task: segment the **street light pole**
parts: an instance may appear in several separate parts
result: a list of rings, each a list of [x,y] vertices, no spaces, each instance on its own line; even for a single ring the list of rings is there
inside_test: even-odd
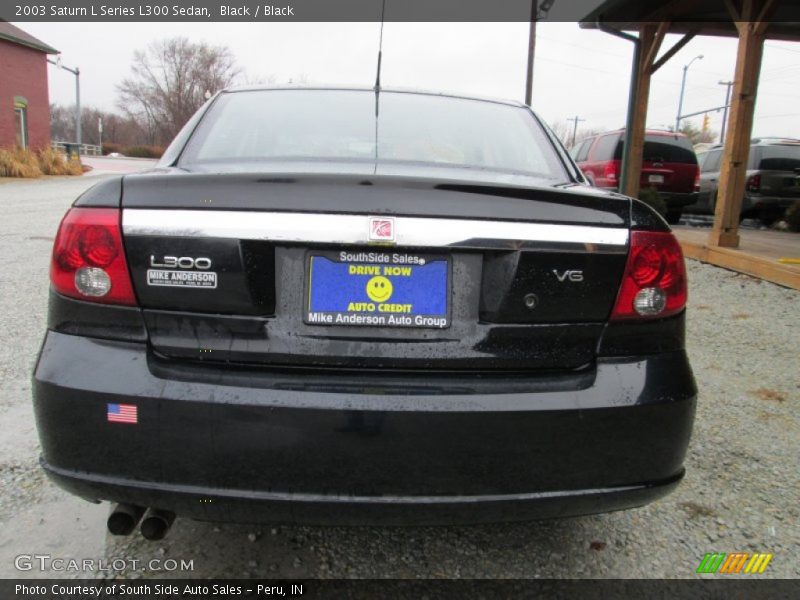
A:
[[[703,59],[703,55],[701,54],[692,59],[688,64],[683,67],[683,72],[680,95],[679,98],[679,104],[675,122],[675,129],[676,133],[679,130],[680,122],[682,115],[682,110],[685,87],[688,69],[694,61],[699,59]]]
[[[80,147],[82,143],[81,105],[80,100],[80,71],[78,67],[73,70],[67,69],[75,74],[76,78],[76,141],[79,147],[78,151],[80,155]]]
[[[536,25],[538,21],[546,18],[547,14],[556,0],[531,0],[531,8],[529,30],[526,83],[525,98],[525,103],[530,106],[532,102],[534,60],[535,56],[536,34]]]
[[[47,62],[54,65],[75,75],[76,79],[76,111],[75,118],[76,140],[80,153],[80,146],[82,142],[81,127],[81,115],[80,92],[80,69],[77,67],[73,69],[63,65],[60,56],[54,61],[47,58]]]
[[[525,103],[530,106],[532,101],[533,75],[535,50],[536,34],[537,8],[538,0],[532,0],[529,30],[528,50],[527,59],[526,89],[525,94]]]
[[[723,112],[722,124],[721,128],[720,139],[720,144],[724,144],[725,136],[725,130],[727,121],[728,109],[730,102],[731,89],[733,85],[733,81],[719,81],[718,84],[727,86],[725,104]]]

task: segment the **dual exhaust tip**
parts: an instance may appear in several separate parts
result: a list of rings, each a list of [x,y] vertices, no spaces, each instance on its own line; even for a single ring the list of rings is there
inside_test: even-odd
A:
[[[148,540],[155,541],[163,539],[169,531],[175,519],[175,513],[168,511],[151,508],[146,510],[142,507],[128,504],[115,504],[112,509],[107,521],[108,532],[116,536],[125,536],[130,535],[141,521],[140,530],[143,537]]]

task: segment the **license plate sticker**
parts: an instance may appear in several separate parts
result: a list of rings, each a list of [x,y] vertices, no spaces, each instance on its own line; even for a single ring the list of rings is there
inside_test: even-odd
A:
[[[307,265],[306,302],[303,319],[308,324],[323,325],[428,328],[442,329],[450,325],[449,299],[450,281],[450,260],[448,256],[394,252],[354,251],[309,254]]]

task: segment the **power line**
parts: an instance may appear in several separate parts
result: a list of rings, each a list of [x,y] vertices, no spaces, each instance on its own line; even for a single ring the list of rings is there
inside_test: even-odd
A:
[[[544,36],[537,33],[538,38],[543,40],[566,45],[590,51],[593,53],[599,53],[604,54],[618,58],[627,58],[627,56],[622,54],[596,48],[582,44],[571,42],[548,36]]]
[[[600,53],[619,58],[626,58],[622,54],[596,48],[586,45],[559,39],[541,34],[537,32],[537,38],[545,41],[557,43],[591,51],[594,54]],[[605,69],[600,69],[596,68],[539,56],[538,59],[578,69],[585,70],[616,74],[618,72]],[[761,73],[762,76],[761,80],[766,80],[763,76],[781,72],[793,69],[800,68],[800,65],[788,65],[774,69],[770,69]],[[726,72],[724,75],[718,71],[714,71],[702,69],[694,69],[695,71],[716,77],[726,77],[730,75]],[[794,53],[800,53],[800,50],[797,50],[771,44],[765,44],[765,46],[776,49]],[[687,88],[717,89],[712,86],[692,85]],[[668,80],[661,80],[661,82],[668,83],[674,85],[680,85],[680,81]]]
[[[618,74],[618,71],[613,71],[605,69],[600,69],[588,66],[571,63],[545,57],[537,56],[537,60],[542,61],[550,62],[578,69],[583,70],[594,72],[613,74]]]
[[[606,73],[615,75],[619,75],[619,71],[615,71],[567,62],[538,55],[537,60],[553,63],[582,70],[599,73]],[[654,79],[652,83],[656,85],[665,84],[675,86],[680,86],[681,82],[674,80]],[[712,86],[707,86],[694,84],[694,85],[687,86],[687,89],[707,89],[711,90],[716,88]]]
[[[800,113],[783,113],[785,114],[760,115],[756,114],[755,117],[757,119],[764,119],[779,118],[796,116],[800,116]]]
[[[765,44],[765,47],[781,50],[788,52],[796,53],[800,53],[800,50],[787,48],[785,47],[772,44]]]

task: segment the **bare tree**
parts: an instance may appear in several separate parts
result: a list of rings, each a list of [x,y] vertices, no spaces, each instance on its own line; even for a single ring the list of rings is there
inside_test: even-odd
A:
[[[679,131],[687,136],[694,145],[701,143],[712,143],[718,138],[718,132],[710,129],[703,129],[697,128],[690,120],[684,120],[681,124]]]
[[[259,86],[261,85],[268,86],[276,84],[276,77],[274,74],[266,75],[255,75],[245,74],[240,77],[242,85],[253,86]]]
[[[569,121],[558,121],[549,125],[555,134],[568,149],[573,143],[573,137],[574,125]],[[601,133],[601,130],[593,128],[579,128],[575,134],[575,138],[574,143],[576,144],[588,137]]]
[[[566,146],[570,145],[571,139],[572,130],[566,121],[557,121],[549,124],[551,129],[558,139]]]
[[[55,141],[62,141],[71,140],[75,130],[74,122],[74,111],[70,113],[69,108],[56,104],[50,104],[50,129],[51,139]]]
[[[580,142],[587,138],[603,133],[603,129],[593,128],[579,128],[575,137],[575,143]]]
[[[149,138],[148,143],[166,145],[203,103],[207,91],[213,93],[229,85],[240,75],[240,71],[230,50],[226,47],[209,45],[203,42],[195,43],[183,37],[176,37],[152,43],[145,51],[135,51],[130,75],[117,86],[119,107],[127,114],[135,118],[145,127]]]
[[[149,143],[148,135],[138,120],[128,115],[123,115],[89,106],[82,106],[81,121],[84,142],[90,144],[99,144],[100,136],[98,125],[98,119],[102,119],[103,129],[102,140],[104,144],[110,143],[125,146],[145,145]],[[54,104],[50,104],[50,114],[51,138],[56,141],[70,141],[74,139],[75,131],[75,105],[65,106]]]

